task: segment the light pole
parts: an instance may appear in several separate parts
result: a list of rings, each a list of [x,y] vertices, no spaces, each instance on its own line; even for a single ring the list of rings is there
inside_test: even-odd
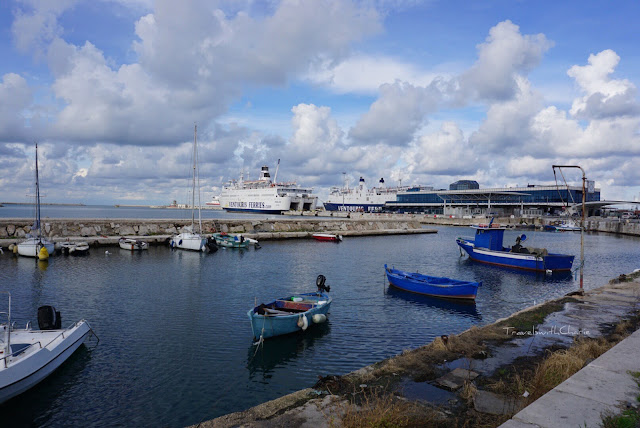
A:
[[[575,165],[554,165],[552,166],[555,176],[555,169],[568,168],[579,168],[582,172],[582,205],[581,228],[581,249],[580,272],[580,294],[584,294],[583,283],[584,254],[584,240],[585,218],[585,212],[586,190],[586,178],[584,169],[582,167]]]

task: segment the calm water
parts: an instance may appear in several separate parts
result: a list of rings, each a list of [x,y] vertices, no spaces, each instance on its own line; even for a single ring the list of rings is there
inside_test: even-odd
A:
[[[43,266],[31,259],[0,255],[0,288],[9,290],[13,297],[13,314],[18,326],[35,319],[38,305],[53,304],[61,312],[64,325],[85,317],[101,339],[99,344],[89,340],[65,365],[37,387],[0,407],[4,426],[184,426],[243,409],[314,384],[319,375],[343,374],[428,342],[438,335],[460,332],[476,324],[485,324],[529,305],[576,290],[577,283],[572,276],[542,276],[476,264],[460,256],[454,237],[469,234],[472,229],[441,227],[438,234],[405,236],[347,238],[340,244],[300,240],[264,242],[262,250],[224,250],[208,255],[155,247],[139,255],[115,248],[94,250],[85,258],[56,256]],[[314,291],[316,275],[324,274],[332,288],[333,302],[328,323],[304,334],[268,340],[256,354],[246,313],[256,301],[261,302],[292,293]],[[385,289],[384,262],[399,268],[463,279],[483,280],[475,305],[456,304]],[[602,286],[612,277],[639,268],[640,239],[591,234],[586,236],[585,288]],[[528,232],[531,245],[579,255],[579,234]],[[506,231],[505,240],[512,243],[518,232]]]

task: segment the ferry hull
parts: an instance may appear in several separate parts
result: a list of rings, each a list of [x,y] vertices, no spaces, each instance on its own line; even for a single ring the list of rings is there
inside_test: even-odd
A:
[[[261,210],[254,209],[232,208],[224,208],[225,211],[232,212],[254,213],[273,214],[282,214],[283,210],[278,209],[276,210],[267,210],[269,209]]]
[[[383,208],[383,204],[349,204],[335,203],[325,202],[324,204],[325,210],[330,211],[356,212],[381,212]]]
[[[456,241],[459,246],[466,251],[470,259],[475,261],[489,264],[526,270],[544,272],[548,270],[555,271],[570,271],[575,257],[571,255],[555,254],[550,253],[544,256],[538,256],[531,254],[514,253],[506,251],[500,251],[490,250],[483,248],[476,248],[473,241],[459,238]]]

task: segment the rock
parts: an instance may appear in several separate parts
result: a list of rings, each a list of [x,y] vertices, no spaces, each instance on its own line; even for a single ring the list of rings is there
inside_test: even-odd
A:
[[[486,413],[496,415],[511,415],[516,413],[525,407],[525,401],[523,398],[515,397],[509,397],[500,395],[486,391],[478,390],[474,396],[473,401],[475,410],[482,413]]]
[[[7,234],[10,236],[14,235],[16,229],[15,225],[11,224],[10,224],[6,226]]]
[[[126,236],[127,235],[135,235],[135,231],[134,230],[131,226],[125,225],[124,225],[119,228],[118,235]]]
[[[94,227],[82,227],[80,231],[80,235],[84,237],[92,236],[96,236],[97,235],[96,231]]]
[[[457,368],[452,371],[436,380],[436,383],[441,386],[452,391],[456,390],[463,386],[465,381],[470,381],[476,378],[479,374],[475,372],[461,368]]]

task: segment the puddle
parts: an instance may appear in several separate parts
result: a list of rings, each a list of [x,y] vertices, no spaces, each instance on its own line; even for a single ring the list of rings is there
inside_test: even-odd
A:
[[[570,347],[576,337],[581,336],[594,338],[602,336],[602,327],[618,322],[629,312],[629,308],[604,305],[596,301],[589,304],[569,302],[565,305],[563,310],[548,315],[542,324],[536,326],[529,331],[520,332],[508,343],[488,347],[490,356],[484,360],[461,358],[446,363],[439,367],[448,370],[459,368],[472,370],[484,375],[490,376],[498,369],[513,362],[519,357],[523,357],[539,355],[547,348],[553,346]],[[505,334],[509,334],[509,330],[505,328]]]
[[[420,400],[427,401],[433,404],[440,405],[447,405],[452,403],[452,400],[459,401],[455,393],[439,388],[426,382],[415,382],[408,378],[398,385],[398,392],[400,393],[409,400]]]

